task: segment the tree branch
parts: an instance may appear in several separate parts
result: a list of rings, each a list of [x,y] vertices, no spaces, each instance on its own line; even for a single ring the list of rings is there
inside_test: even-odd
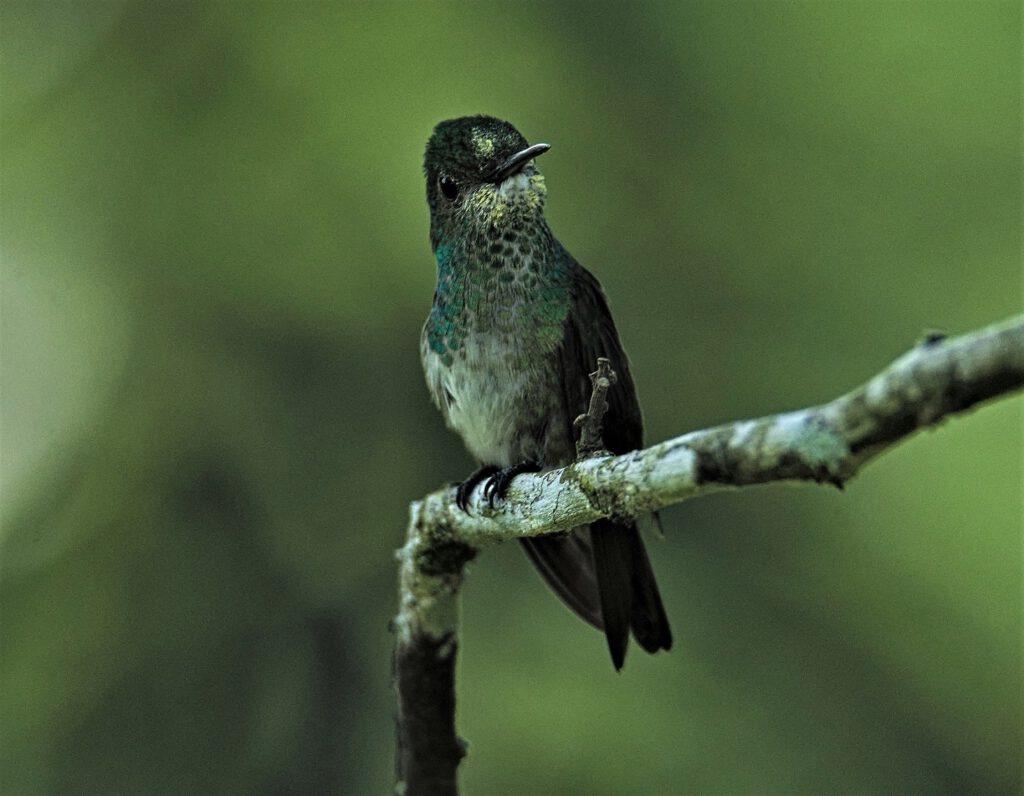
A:
[[[597,360],[598,370],[589,374],[593,391],[587,412],[577,417],[573,424],[581,429],[576,446],[577,459],[581,459],[604,450],[602,435],[602,420],[608,409],[608,405],[605,397],[609,389],[617,380],[617,375],[611,367],[610,360],[601,356]]]
[[[492,509],[475,493],[467,514],[456,507],[452,487],[438,491],[412,504],[407,543],[399,552],[401,605],[396,621],[396,678],[399,700],[399,779],[408,793],[455,793],[455,772],[463,751],[454,731],[454,661],[463,565],[487,542],[564,531],[603,517],[631,517],[711,492],[748,485],[797,480],[831,484],[841,488],[865,463],[920,429],[936,425],[945,418],[1024,387],[1024,315],[953,340],[934,333],[858,389],[820,406],[699,430],[624,456],[600,454],[555,471],[516,477],[504,502]],[[446,788],[431,790],[418,777],[417,756],[433,754],[428,747],[443,738],[444,759],[434,758],[448,773]],[[590,415],[600,418],[600,403],[611,382],[598,368]],[[600,428],[585,431],[599,448]],[[403,661],[409,661],[414,670],[403,672]]]

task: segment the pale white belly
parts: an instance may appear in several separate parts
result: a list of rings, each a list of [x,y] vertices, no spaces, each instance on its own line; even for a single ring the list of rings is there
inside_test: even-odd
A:
[[[466,340],[464,352],[449,366],[445,366],[437,354],[426,348],[423,356],[428,385],[450,428],[460,434],[467,448],[481,463],[509,467],[527,458],[538,458],[540,451],[531,450],[535,444],[530,434],[522,434],[524,426],[529,427],[538,408],[529,403],[537,391],[531,380],[537,376],[537,368],[521,368],[522,358],[506,343],[500,343],[490,336]],[[517,359],[521,367],[512,367]]]

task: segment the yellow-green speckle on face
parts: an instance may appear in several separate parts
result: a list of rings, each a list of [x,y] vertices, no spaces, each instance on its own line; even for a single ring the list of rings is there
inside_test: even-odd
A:
[[[495,186],[491,185],[483,185],[474,192],[471,197],[471,203],[475,210],[479,212],[487,211],[498,199],[497,190]]]
[[[531,209],[538,210],[543,207],[544,200],[546,196],[546,187],[543,175],[537,172],[530,177],[527,195],[529,205]]]
[[[472,132],[472,142],[477,154],[482,157],[489,157],[493,155],[495,147],[494,140],[479,128],[474,128]]]
[[[506,202],[498,200],[491,206],[488,217],[491,224],[496,225],[501,225],[505,219],[508,208]]]

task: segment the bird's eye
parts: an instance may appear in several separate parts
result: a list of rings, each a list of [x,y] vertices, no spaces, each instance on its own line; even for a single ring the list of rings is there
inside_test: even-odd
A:
[[[438,179],[438,184],[443,195],[450,201],[454,201],[458,195],[459,189],[458,185],[449,175],[443,175]]]

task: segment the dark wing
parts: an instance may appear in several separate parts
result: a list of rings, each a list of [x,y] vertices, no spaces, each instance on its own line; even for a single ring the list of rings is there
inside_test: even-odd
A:
[[[603,629],[601,609],[598,599],[598,589],[589,535],[575,531],[571,533],[546,536],[521,538],[520,541],[528,557],[547,583],[563,601],[580,617],[599,630]]]
[[[529,556],[551,586],[574,611],[591,624],[604,629],[616,668],[621,668],[631,626],[641,646],[651,652],[671,647],[671,635],[651,568],[634,523],[623,526],[604,519],[587,528],[576,529],[572,534],[523,540]],[[599,282],[565,252],[574,272],[572,302],[556,364],[561,371],[562,413],[550,420],[544,464],[549,467],[571,462],[575,457],[573,420],[587,409],[592,389],[589,374],[597,369],[597,357],[607,357],[618,379],[607,393],[608,410],[603,421],[603,444],[614,453],[624,453],[642,446],[642,419],[629,366]]]

